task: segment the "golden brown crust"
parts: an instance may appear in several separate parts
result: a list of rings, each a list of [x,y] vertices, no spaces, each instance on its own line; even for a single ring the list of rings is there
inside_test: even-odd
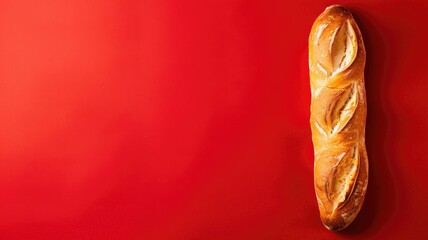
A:
[[[315,154],[314,169],[314,184],[322,222],[326,228],[333,231],[340,230],[348,226],[354,219],[360,210],[363,203],[368,181],[368,162],[365,144],[366,98],[364,83],[364,71],[366,54],[361,33],[349,10],[339,5],[334,5],[327,8],[314,22],[309,39],[309,60],[311,91],[312,95],[311,104],[311,116],[310,121]]]

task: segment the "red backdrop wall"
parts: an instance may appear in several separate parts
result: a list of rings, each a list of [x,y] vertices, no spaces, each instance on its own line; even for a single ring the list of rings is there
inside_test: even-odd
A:
[[[14,1],[2,0],[0,8],[0,239],[155,239],[424,239],[427,233],[428,194],[426,190],[428,163],[425,152],[428,144],[427,62],[428,4],[423,1],[397,0],[339,1],[352,10],[363,33],[367,52],[366,86],[368,96],[367,143],[370,165],[370,180],[365,204],[355,223],[342,233],[332,233],[324,229],[319,219],[312,180],[313,154],[309,124],[310,95],[307,56],[307,40],[313,20],[333,1],[286,1],[282,0],[256,1],[189,1],[106,1],[102,0],[50,1]]]

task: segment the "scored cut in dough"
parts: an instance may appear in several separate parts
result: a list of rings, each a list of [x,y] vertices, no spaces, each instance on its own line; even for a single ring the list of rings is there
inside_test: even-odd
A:
[[[355,59],[357,51],[358,51],[358,47],[356,39],[355,32],[348,19],[347,21],[338,28],[334,34],[333,40],[330,48],[331,48],[330,52],[333,66],[333,71],[332,76],[344,70],[352,64]]]

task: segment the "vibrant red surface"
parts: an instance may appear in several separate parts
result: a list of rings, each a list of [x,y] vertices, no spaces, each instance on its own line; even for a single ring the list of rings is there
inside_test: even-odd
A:
[[[19,239],[141,239],[148,240],[177,239],[368,239],[426,239],[428,225],[428,162],[426,155],[428,140],[428,80],[427,41],[428,5],[422,1],[343,1],[353,12],[362,30],[368,55],[366,77],[368,98],[367,141],[370,164],[370,181],[365,205],[355,223],[343,233],[332,233],[324,229],[319,219],[312,181],[313,154],[309,124],[310,95],[307,62],[307,39],[313,21],[332,1],[197,1],[108,1],[104,0],[44,1],[7,1],[0,1],[0,240]]]

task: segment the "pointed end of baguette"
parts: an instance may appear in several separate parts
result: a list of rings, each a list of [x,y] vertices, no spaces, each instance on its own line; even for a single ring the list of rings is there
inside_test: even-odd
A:
[[[343,218],[335,213],[334,212],[331,216],[323,217],[321,217],[322,222],[325,228],[326,228],[331,231],[339,231],[347,227],[350,223],[346,223]]]
[[[333,4],[335,5],[328,6],[325,10],[325,12],[330,12],[330,14],[332,13],[347,14],[351,14],[349,10],[345,7],[338,4]]]

